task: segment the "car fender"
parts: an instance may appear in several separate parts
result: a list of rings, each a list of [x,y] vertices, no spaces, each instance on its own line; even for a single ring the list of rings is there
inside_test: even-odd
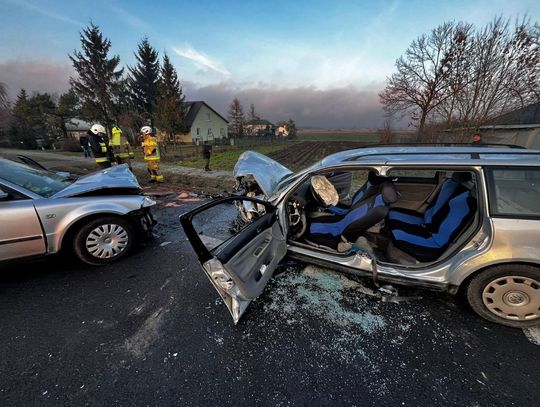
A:
[[[536,221],[521,219],[512,219],[492,218],[493,232],[493,238],[491,242],[477,242],[479,255],[471,257],[460,264],[450,272],[448,281],[451,286],[459,286],[472,275],[486,268],[502,264],[515,263],[528,264],[540,266],[540,253],[537,248],[540,246],[540,221]]]
[[[76,223],[82,219],[97,215],[111,215],[124,216],[131,212],[141,208],[144,198],[143,196],[134,196],[118,197],[105,197],[65,198],[45,201],[36,203],[36,208],[40,217],[47,241],[47,248],[48,253],[56,253],[61,249],[63,238],[71,227]]]

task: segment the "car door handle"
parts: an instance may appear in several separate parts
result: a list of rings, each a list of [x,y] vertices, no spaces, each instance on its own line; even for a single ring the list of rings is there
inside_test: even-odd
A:
[[[270,239],[265,239],[260,246],[259,246],[254,250],[253,254],[255,257],[259,257],[265,250],[269,245],[270,241]]]

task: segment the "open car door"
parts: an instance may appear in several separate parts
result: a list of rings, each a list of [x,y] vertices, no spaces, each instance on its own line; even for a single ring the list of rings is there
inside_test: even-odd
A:
[[[248,197],[228,197],[215,200],[199,207],[181,216],[180,221],[204,271],[228,308],[236,324],[252,300],[260,296],[276,268],[287,252],[286,236],[277,219],[275,207],[267,202]]]

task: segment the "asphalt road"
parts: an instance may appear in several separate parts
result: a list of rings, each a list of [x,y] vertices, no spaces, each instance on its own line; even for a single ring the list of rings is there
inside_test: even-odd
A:
[[[196,259],[180,227],[177,217],[196,203],[180,205],[173,201],[162,203],[157,212],[159,238],[115,265],[94,269],[62,257],[10,267],[0,272],[0,308],[3,314],[0,335],[0,405],[196,405],[498,405],[538,405],[540,397],[540,350],[533,333],[491,324],[475,316],[462,300],[421,291],[423,299],[399,304],[385,303],[362,293],[359,281],[332,272],[296,263],[286,264],[259,300],[255,301],[239,324],[234,326],[228,312],[196,263]]]

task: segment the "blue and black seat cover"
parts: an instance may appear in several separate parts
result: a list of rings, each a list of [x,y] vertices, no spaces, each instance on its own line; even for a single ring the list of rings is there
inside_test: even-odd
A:
[[[382,221],[388,213],[389,208],[389,204],[396,202],[397,198],[397,193],[393,184],[389,182],[382,184],[380,193],[365,197],[363,200],[357,201],[344,215],[331,215],[327,217],[320,217],[310,224],[306,235],[306,239],[312,242],[336,249],[337,245],[342,241],[342,236],[348,240],[353,242],[364,232],[372,226]]]
[[[368,178],[364,184],[356,191],[351,200],[351,205],[349,206],[339,204],[335,206],[331,206],[327,208],[327,211],[336,215],[345,215],[351,208],[353,206],[359,202],[379,192],[380,187],[384,181],[384,178],[379,176],[373,171],[369,171]]]
[[[395,216],[393,220],[388,222],[395,246],[422,262],[436,261],[442,254],[467,226],[473,218],[477,209],[477,201],[472,195],[470,190],[464,187],[455,177],[451,180],[447,180],[443,186],[432,208],[437,208],[430,212],[428,217],[417,214],[406,214],[398,220]]]
[[[433,221],[434,216],[442,209],[444,205],[453,195],[461,184],[471,180],[471,174],[468,172],[455,172],[452,177],[444,181],[436,198],[428,206],[424,213],[422,213],[403,208],[391,208],[387,217],[386,224],[391,228],[399,228],[401,224],[409,225],[414,224],[429,228]]]

